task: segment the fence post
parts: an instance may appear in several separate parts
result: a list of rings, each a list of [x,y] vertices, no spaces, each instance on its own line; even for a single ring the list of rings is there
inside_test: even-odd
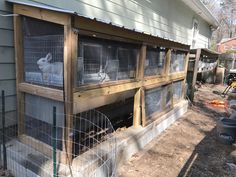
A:
[[[54,105],[53,110],[53,122],[52,133],[53,143],[52,141],[53,149],[53,177],[56,177],[57,175],[57,168],[56,159],[57,161],[56,156],[56,147],[57,149],[56,144],[57,146],[56,139],[56,108]]]
[[[1,94],[2,98],[2,136],[3,152],[3,167],[6,171],[7,167],[7,156],[6,151],[5,132],[5,93],[3,89],[2,91],[2,96]]]

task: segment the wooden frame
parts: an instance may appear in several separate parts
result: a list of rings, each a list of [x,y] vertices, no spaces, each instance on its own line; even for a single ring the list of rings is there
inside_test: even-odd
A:
[[[14,16],[14,36],[15,42],[14,40],[14,45],[19,47],[15,47],[15,51],[16,75],[16,85],[17,103],[17,116],[19,124],[18,127],[18,135],[19,135],[23,134],[25,130],[24,123],[25,122],[24,119],[24,104],[22,104],[22,102],[24,103],[24,93],[20,91],[19,86],[19,85],[23,80],[23,50],[21,46],[22,46],[23,42],[23,32],[21,27],[22,25],[22,20],[20,16]],[[14,5],[14,10],[15,12],[16,8]]]
[[[170,68],[171,52],[172,49],[180,50],[186,52],[189,50],[189,46],[175,42],[168,41],[164,39],[133,31],[106,24],[82,17],[75,17],[69,14],[64,14],[64,13],[16,4],[14,4],[14,13],[18,14],[21,16],[14,17],[14,26],[16,62],[17,105],[19,126],[18,133],[20,137],[24,137],[24,103],[24,94],[27,93],[62,102],[64,102],[65,123],[65,127],[63,130],[63,153],[60,153],[62,163],[72,164],[72,139],[70,136],[73,125],[73,115],[79,113],[76,107],[79,102],[83,101],[86,107],[90,109],[90,105],[85,101],[94,98],[102,97],[103,101],[107,99],[109,103],[117,99],[120,94],[125,92],[134,91],[134,107],[133,126],[137,127],[141,125],[145,126],[149,123],[146,119],[145,110],[145,90],[165,85],[170,84],[174,81],[183,80],[185,79],[187,70],[182,72],[174,73],[169,72]],[[64,88],[61,90],[25,83],[23,79],[23,45],[21,15],[41,20],[58,24],[63,25],[64,29]],[[83,34],[119,41],[125,40],[132,43],[139,44],[141,46],[138,53],[136,75],[135,79],[116,81],[112,81],[107,83],[94,85],[82,86],[77,89],[75,83],[77,75],[77,67],[78,40],[80,40],[78,36],[78,30],[72,27],[78,28],[80,33]],[[156,76],[144,76],[144,72],[147,48],[148,45],[158,45],[166,48],[166,56],[163,74]],[[169,109],[153,115],[153,119],[169,111]],[[39,142],[35,141],[34,146],[36,149]],[[173,99],[172,97],[171,109],[173,108]],[[24,138],[21,138],[23,142],[27,143]],[[187,54],[186,60],[187,62],[189,56]],[[100,104],[98,100],[97,107]],[[49,154],[52,152],[44,152]]]

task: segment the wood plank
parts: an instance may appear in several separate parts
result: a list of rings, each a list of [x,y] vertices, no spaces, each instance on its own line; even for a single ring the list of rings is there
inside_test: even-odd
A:
[[[198,68],[198,64],[200,59],[201,53],[201,49],[197,49],[196,51],[196,55],[194,67],[193,77],[192,82],[190,86],[190,100],[193,101],[194,97],[195,86],[197,77]]]
[[[63,25],[70,25],[70,21],[71,15],[63,13],[53,11],[49,10],[47,10],[35,7],[26,6],[24,5],[14,4],[14,11],[15,13],[30,17],[38,19]]]
[[[165,64],[164,71],[165,75],[169,75],[170,71],[170,67],[171,55],[171,49],[167,49],[166,53]]]
[[[94,84],[88,84],[84,85],[74,88],[73,87],[73,92],[82,92],[88,90],[97,89],[106,87],[118,85],[128,83],[137,81],[134,79],[129,79],[127,80],[123,80],[113,81],[109,81],[104,83]]]
[[[139,80],[143,80],[144,76],[145,63],[146,57],[146,53],[147,47],[146,45],[142,45],[141,50],[140,48],[139,56],[137,64],[136,75],[136,79]]]
[[[122,84],[116,85],[112,85],[105,87],[98,88],[94,89],[88,90],[75,91],[73,96],[75,100],[79,98],[88,99],[92,97],[103,96],[113,94],[130,90],[142,87],[142,86],[147,87],[155,87],[159,85],[163,85],[169,83],[169,82],[178,80],[186,78],[185,77],[185,73],[183,72],[178,72],[180,73],[175,73],[171,74],[168,76],[158,76],[155,78],[150,79],[146,79],[142,82],[143,81],[136,81]]]
[[[148,79],[146,80],[145,78],[143,86],[146,88],[149,88],[147,87],[152,88],[154,85],[154,87],[166,84],[171,82],[174,81],[180,80],[185,78],[185,73],[183,72],[177,72],[179,73],[175,73],[165,76],[158,76],[155,78]]]
[[[24,121],[24,104],[24,93],[20,92],[19,87],[19,82],[20,84],[23,80],[23,47],[22,49],[23,43],[23,37],[22,24],[22,20],[20,16],[15,16],[14,19],[14,36],[15,42],[14,40],[15,50],[15,57],[16,81],[16,85],[17,103],[17,114],[19,127],[18,125],[18,135],[19,135],[23,134],[25,130]],[[14,7],[14,13],[16,12]]]
[[[116,102],[125,100],[127,98],[133,97],[135,94],[135,90],[129,90],[131,91],[122,92],[114,94],[103,96],[94,97],[86,98],[79,98],[81,97],[74,98],[73,104],[73,113],[75,114],[86,111],[99,107],[110,104]]]
[[[123,84],[115,85],[113,85],[105,87],[89,90],[87,90],[76,92],[74,94],[74,99],[81,98],[89,98],[93,97],[109,95],[113,94],[130,90],[135,89],[141,87],[142,84],[141,81],[137,81],[135,82],[131,82]]]
[[[77,46],[76,43],[72,42],[72,38],[75,37],[70,24],[66,26],[64,26],[64,98],[65,104],[64,102],[65,108],[65,127],[63,130],[64,143],[63,144],[63,150],[66,154],[64,158],[63,159],[63,163],[70,164],[72,163],[72,154],[73,140],[70,136],[73,126],[73,97],[72,93],[73,93],[72,79],[73,75],[72,66],[72,54]],[[75,57],[75,54],[73,54],[73,57]]]
[[[54,100],[61,101],[62,103],[64,99],[63,98],[63,91],[61,90],[50,88],[45,87],[36,85],[34,85],[27,83],[19,83],[18,86],[19,91],[27,93],[34,95],[35,95],[47,98]]]
[[[156,37],[146,34],[133,31],[108,24],[100,22],[94,20],[79,16],[75,16],[75,27],[84,30],[97,32],[103,34],[119,37],[125,38],[133,40],[139,41],[142,43],[144,42],[151,45],[156,45],[168,48],[172,48],[177,49],[184,51],[188,51],[190,47],[190,46],[175,42],[163,39],[163,38]]]
[[[146,125],[146,115],[145,100],[145,92],[143,87],[141,90],[141,108],[142,122],[142,126],[145,127]]]
[[[137,90],[134,97],[134,101],[133,116],[133,127],[135,128],[139,127],[139,126],[141,123],[141,88]]]
[[[182,82],[182,93],[181,98],[185,98],[186,96],[186,83],[185,85],[186,82],[188,70],[189,63],[190,57],[190,53],[189,51],[186,55],[185,60],[185,77],[183,81]]]

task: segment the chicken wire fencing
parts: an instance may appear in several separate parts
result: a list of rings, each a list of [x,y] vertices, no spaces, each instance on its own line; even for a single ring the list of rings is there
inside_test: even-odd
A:
[[[63,26],[29,18],[24,16],[23,21],[23,51],[24,63],[23,62],[24,69],[24,78],[25,82],[51,87],[62,88],[63,86],[63,66],[64,44],[64,37]],[[35,26],[39,26],[39,28],[35,28]]]
[[[21,121],[16,124],[9,124],[9,122],[13,122],[16,120],[16,116],[9,113],[3,109],[1,109],[1,115],[0,119],[1,123],[0,146],[0,158],[1,165],[9,171],[14,177],[42,177],[49,177],[54,176],[67,177],[71,176],[76,177],[112,177],[116,176],[116,140],[113,127],[107,116],[96,110],[90,110],[73,116],[73,128],[68,129],[64,126],[64,121],[65,115],[62,109],[63,103],[51,102],[47,99],[30,95],[27,95],[25,100],[20,103],[25,105],[25,111],[20,113],[21,117]],[[73,159],[68,163],[64,163],[64,159],[69,160],[70,156]],[[67,145],[68,143],[72,144],[70,150]],[[67,137],[64,133],[67,130],[69,133]],[[42,108],[41,110],[36,110],[40,107],[39,102]],[[4,102],[0,107],[4,107]],[[48,102],[46,106],[42,105]],[[0,99],[4,100],[5,96]]]

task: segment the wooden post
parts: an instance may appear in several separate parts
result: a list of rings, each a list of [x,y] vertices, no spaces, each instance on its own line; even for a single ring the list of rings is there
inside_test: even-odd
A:
[[[143,87],[141,90],[141,108],[142,122],[142,126],[145,127],[146,125],[146,116],[145,101],[145,91]]]
[[[146,59],[146,51],[147,47],[146,45],[142,45],[142,46],[139,53],[139,57],[137,65],[136,74],[136,78],[139,80],[143,80],[144,78],[145,61]]]
[[[133,122],[133,127],[137,128],[141,123],[141,87],[136,93],[134,97],[134,107]]]
[[[182,88],[181,100],[183,98],[185,98],[186,94],[185,96],[186,90],[186,85],[185,85],[187,77],[186,79],[187,75],[188,69],[189,58],[190,56],[190,52],[189,51],[186,55],[185,60],[185,77],[183,81],[181,82]]]
[[[141,116],[142,116],[141,112],[142,108],[142,104],[141,101],[142,101],[141,94],[142,87],[138,89],[134,97],[134,108],[133,121],[133,125],[136,129],[141,123]],[[140,49],[138,61],[137,65],[136,74],[136,79],[140,81],[142,81],[141,86],[143,85],[144,75],[144,71],[146,56],[146,51],[147,47],[146,45],[142,45],[141,49]]]
[[[23,83],[23,40],[22,21],[21,16],[14,16],[14,37],[15,55],[15,60],[16,78],[16,85],[17,103],[17,110],[18,128],[18,135],[20,135],[24,133],[25,126],[24,125],[24,93],[20,92],[19,87],[19,85],[22,81]],[[14,7],[14,13],[15,11],[15,5]]]
[[[164,75],[166,76],[170,74],[170,68],[171,54],[171,49],[167,49],[166,54],[165,67],[164,66],[165,70],[164,74],[165,73]]]
[[[194,97],[195,86],[197,77],[198,69],[198,65],[201,53],[201,49],[197,49],[196,52],[195,65],[194,63],[193,77],[192,82],[190,88],[190,100],[193,101]]]
[[[71,25],[65,25],[64,28],[64,104],[65,122],[65,126],[63,134],[64,138],[63,149],[63,153],[65,153],[65,156],[61,159],[63,163],[70,164],[72,163],[72,150],[73,140],[70,136],[73,126],[73,92],[72,79],[73,75],[72,66],[72,55],[74,58],[74,54],[72,54],[74,51],[75,44],[76,43],[72,42],[75,38],[74,39],[74,34],[72,30]]]

